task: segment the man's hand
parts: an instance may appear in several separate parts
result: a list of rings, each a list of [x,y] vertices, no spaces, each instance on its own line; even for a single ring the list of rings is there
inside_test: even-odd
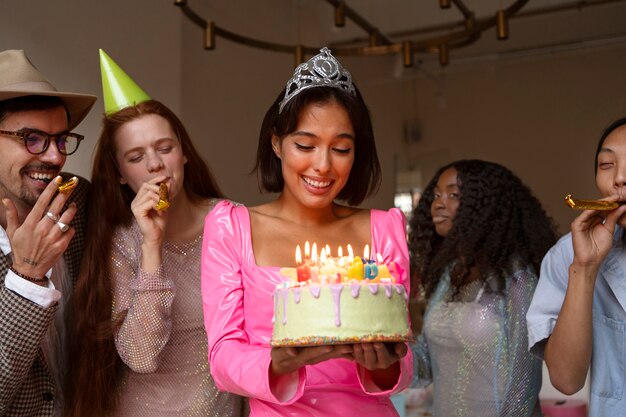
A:
[[[58,177],[49,183],[26,218],[21,222],[16,208],[13,202],[6,198],[2,200],[6,210],[7,227],[6,231],[11,245],[13,257],[13,268],[20,273],[27,276],[37,278],[43,277],[61,257],[75,233],[74,229],[69,226],[64,233],[62,226],[67,225],[72,221],[77,209],[73,202],[66,211],[61,212],[71,193],[57,193],[58,185],[62,177]],[[50,217],[45,213],[51,213]]]

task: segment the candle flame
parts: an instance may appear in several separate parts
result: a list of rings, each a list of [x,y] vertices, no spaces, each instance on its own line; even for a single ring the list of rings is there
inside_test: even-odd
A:
[[[354,257],[354,254],[352,248],[350,244],[347,245],[348,255],[348,256],[351,261]]]
[[[383,259],[380,253],[377,253],[376,257],[377,259],[378,264],[383,264]]]
[[[369,257],[370,253],[369,245],[367,244],[366,243],[364,250],[364,260],[369,260],[370,256]]]
[[[303,262],[302,261],[301,249],[299,245],[297,245],[296,250],[295,259],[296,257],[296,264],[299,265]]]
[[[315,242],[314,242],[312,246],[312,249],[311,260],[314,264],[317,263],[318,254],[317,251],[317,246]]]
[[[339,246],[338,249],[338,257],[341,258],[343,257],[343,250],[341,246]]]
[[[320,258],[321,263],[324,264],[326,261],[327,256],[326,254],[326,250],[324,247],[321,251]]]
[[[331,252],[330,247],[327,243],[325,247],[326,251],[326,255],[330,257],[331,256]]]
[[[305,243],[305,247],[304,252],[305,258],[309,258],[310,256],[310,246],[309,241],[306,241]]]

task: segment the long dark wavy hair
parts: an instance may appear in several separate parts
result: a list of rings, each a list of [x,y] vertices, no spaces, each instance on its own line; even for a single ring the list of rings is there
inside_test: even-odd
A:
[[[495,163],[478,160],[460,160],[441,167],[424,191],[410,221],[409,243],[412,277],[412,289],[421,286],[427,298],[432,294],[446,268],[451,267],[451,284],[456,294],[467,281],[471,267],[476,267],[480,273],[480,279],[485,281],[489,275],[499,277],[499,290],[503,290],[506,276],[511,272],[512,262],[517,261],[533,267],[535,271],[539,271],[541,261],[546,252],[556,241],[558,236],[555,223],[547,214],[538,200],[527,186],[507,168]],[[431,208],[434,198],[434,189],[442,173],[449,168],[457,170],[457,180],[460,191],[460,203],[451,229],[445,239],[436,233],[431,214]]]
[[[88,207],[88,219],[86,241],[80,275],[69,303],[69,324],[67,342],[67,364],[64,416],[77,417],[101,417],[113,415],[117,405],[120,383],[124,375],[124,367],[117,353],[113,337],[115,328],[121,323],[112,323],[112,287],[109,262],[112,245],[113,232],[117,226],[129,226],[133,218],[130,207],[134,194],[130,187],[119,183],[120,174],[115,159],[116,146],[114,138],[122,125],[146,115],[154,114],[166,118],[180,142],[186,159],[183,188],[190,199],[195,202],[210,198],[221,197],[221,193],[206,164],[194,147],[188,134],[179,118],[166,106],[154,99],[123,109],[104,119],[102,132],[96,146],[91,177],[91,186]]]

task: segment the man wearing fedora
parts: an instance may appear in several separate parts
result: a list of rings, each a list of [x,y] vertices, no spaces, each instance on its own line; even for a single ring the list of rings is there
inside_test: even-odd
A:
[[[21,50],[0,51],[0,200],[0,345],[0,416],[59,416],[62,405],[63,342],[64,326],[63,307],[79,271],[85,228],[85,202],[89,183],[80,178],[76,188],[68,192],[58,192],[58,185],[69,176],[60,174],[67,156],[75,152],[83,137],[72,131],[86,115],[96,101],[96,96],[60,92],[38,72]]]

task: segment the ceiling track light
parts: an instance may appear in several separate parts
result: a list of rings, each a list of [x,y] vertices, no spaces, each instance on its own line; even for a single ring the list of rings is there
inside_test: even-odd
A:
[[[503,9],[499,9],[496,15],[497,27],[497,40],[504,40],[508,39],[508,20]]]
[[[343,27],[348,19],[368,34],[359,46],[330,45],[335,56],[358,56],[401,55],[405,67],[412,67],[415,53],[438,53],[440,65],[448,65],[451,50],[468,46],[478,41],[482,32],[492,28],[496,29],[498,39],[508,39],[508,20],[522,9],[531,0],[514,0],[509,7],[498,10],[496,14],[488,18],[476,19],[473,11],[463,4],[463,0],[439,0],[440,8],[450,8],[453,4],[463,16],[463,20],[459,23],[447,25],[449,30],[442,30],[441,27],[414,31],[415,33],[420,32],[420,38],[395,41],[361,16],[342,0],[324,0],[335,8],[335,26]],[[229,31],[212,22],[208,22],[192,10],[189,6],[187,0],[174,0],[174,5],[180,8],[186,17],[204,30],[204,49],[213,50],[216,46],[216,36],[248,46],[266,50],[293,54],[297,64],[305,61],[305,55],[313,55],[319,52],[319,46],[311,46],[275,43],[253,38]]]
[[[344,27],[345,25],[345,1],[339,1],[339,2],[335,7],[335,26],[338,27]]]
[[[444,44],[439,45],[438,49],[439,53],[439,62],[441,66],[447,66],[449,63],[449,54],[448,45],[444,43]]]

